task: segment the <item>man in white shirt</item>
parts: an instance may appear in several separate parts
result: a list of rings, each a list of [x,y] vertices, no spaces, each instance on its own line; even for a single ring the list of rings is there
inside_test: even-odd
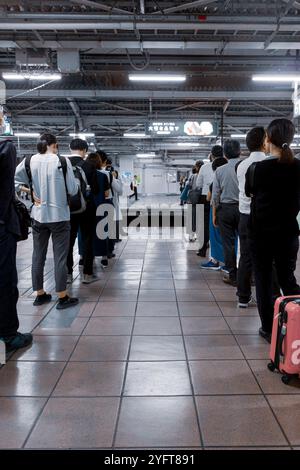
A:
[[[240,215],[238,233],[239,231],[240,249],[240,255],[237,278],[237,293],[239,300],[238,306],[241,308],[247,308],[251,299],[251,289],[252,263],[248,235],[248,226],[250,215],[250,210],[251,198],[247,197],[245,193],[245,176],[248,169],[254,162],[258,162],[264,160],[266,157],[264,150],[265,131],[263,127],[255,127],[249,131],[246,137],[246,144],[250,152],[250,156],[241,162],[237,167],[237,175],[239,187],[239,209]]]
[[[214,178],[214,173],[212,167],[212,161],[218,158],[223,157],[223,149],[220,145],[216,145],[212,147],[210,155],[210,162],[203,165],[200,169],[196,182],[196,188],[201,190],[202,192],[200,203],[204,205],[204,239],[202,247],[199,246],[199,250],[197,253],[198,256],[205,257],[206,253],[209,243],[209,223],[210,203],[207,199],[208,192]]]
[[[59,299],[56,308],[61,309],[72,307],[78,303],[78,299],[69,296],[66,289],[67,281],[67,260],[70,238],[70,211],[68,203],[68,196],[76,195],[78,191],[78,184],[75,178],[70,161],[66,158],[64,174],[63,160],[59,158],[57,141],[54,135],[45,133],[41,136],[37,146],[38,153],[32,156],[30,160],[25,159],[18,165],[15,175],[15,183],[17,187],[24,184],[28,185],[36,196],[31,215],[33,220],[32,229],[33,244],[32,273],[33,290],[37,292],[33,305],[39,306],[51,301],[51,294],[47,294],[44,289],[44,269],[50,235],[52,238],[54,262],[54,270],[56,289]],[[29,168],[25,167],[27,163]]]

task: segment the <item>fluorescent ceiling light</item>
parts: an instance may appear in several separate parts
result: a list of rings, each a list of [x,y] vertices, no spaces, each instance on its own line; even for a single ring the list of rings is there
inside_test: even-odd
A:
[[[177,143],[178,146],[185,147],[199,147],[200,145],[199,143],[193,142],[181,142]]]
[[[123,137],[130,138],[146,138],[150,136],[144,133],[125,133],[124,132]]]
[[[30,73],[26,72],[28,73],[3,73],[2,75],[3,79],[10,80],[23,80],[27,79],[32,80],[59,80],[62,78],[61,74],[55,73]]]
[[[69,136],[75,138],[85,139],[87,137],[93,137],[96,135],[93,133],[70,133]]]
[[[16,132],[14,135],[14,136],[19,137],[26,137],[31,138],[40,137],[40,134],[38,133],[33,133],[27,132],[29,133],[23,132]]]
[[[162,74],[156,73],[158,74],[131,74],[128,76],[129,80],[134,81],[140,81],[159,82],[182,82],[186,80],[186,76],[184,75],[166,74]]]
[[[295,133],[294,138],[300,138],[300,134],[296,134]]]
[[[246,138],[246,134],[231,134],[231,138]]]
[[[141,158],[149,158],[154,157],[157,155],[153,152],[149,152],[147,153],[138,153],[137,152],[136,157]]]
[[[291,147],[299,147],[300,145],[300,144],[294,143],[293,144],[292,142]]]
[[[253,81],[268,82],[300,82],[300,74],[285,74],[281,75],[279,74],[277,75],[254,75],[252,78]]]

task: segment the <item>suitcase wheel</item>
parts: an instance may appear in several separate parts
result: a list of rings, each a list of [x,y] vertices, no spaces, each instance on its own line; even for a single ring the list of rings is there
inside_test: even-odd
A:
[[[287,385],[289,384],[291,380],[291,376],[286,374],[282,376],[281,379],[284,384]]]
[[[267,368],[268,366],[268,368],[272,373],[275,369],[275,364],[271,361],[272,362],[268,363]]]

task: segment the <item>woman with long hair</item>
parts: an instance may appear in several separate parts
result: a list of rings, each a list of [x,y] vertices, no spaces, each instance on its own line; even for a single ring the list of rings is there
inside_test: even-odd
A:
[[[259,334],[270,342],[271,336],[273,319],[274,299],[272,293],[272,265],[274,260],[279,284],[283,295],[295,295],[300,294],[300,287],[297,283],[294,273],[296,266],[297,256],[299,245],[299,227],[297,221],[297,216],[300,209],[300,161],[295,159],[291,146],[295,132],[294,124],[289,120],[284,118],[273,120],[267,128],[265,141],[266,153],[271,156],[264,160],[253,164],[247,171],[245,189],[246,195],[252,197],[249,227],[250,233],[250,242],[253,259],[256,283],[257,304],[262,326],[259,330]]]

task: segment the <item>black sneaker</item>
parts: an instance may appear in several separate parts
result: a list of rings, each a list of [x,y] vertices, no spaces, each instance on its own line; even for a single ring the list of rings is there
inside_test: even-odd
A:
[[[41,295],[38,295],[33,303],[34,306],[38,306],[51,302],[52,298],[51,294],[50,294],[45,293]]]
[[[108,260],[106,259],[102,260],[101,259],[101,263],[102,267],[108,267]]]
[[[13,336],[0,338],[5,344],[6,346],[6,353],[8,353],[15,350],[27,347],[32,344],[33,338],[32,334],[31,333],[27,333],[23,334],[18,332]]]
[[[66,309],[74,306],[78,304],[79,300],[78,298],[72,298],[67,295],[64,297],[59,299],[56,309]]]
[[[263,330],[262,326],[260,329],[259,327],[259,335],[263,338],[269,343],[271,343],[271,332],[266,332],[268,331]]]

